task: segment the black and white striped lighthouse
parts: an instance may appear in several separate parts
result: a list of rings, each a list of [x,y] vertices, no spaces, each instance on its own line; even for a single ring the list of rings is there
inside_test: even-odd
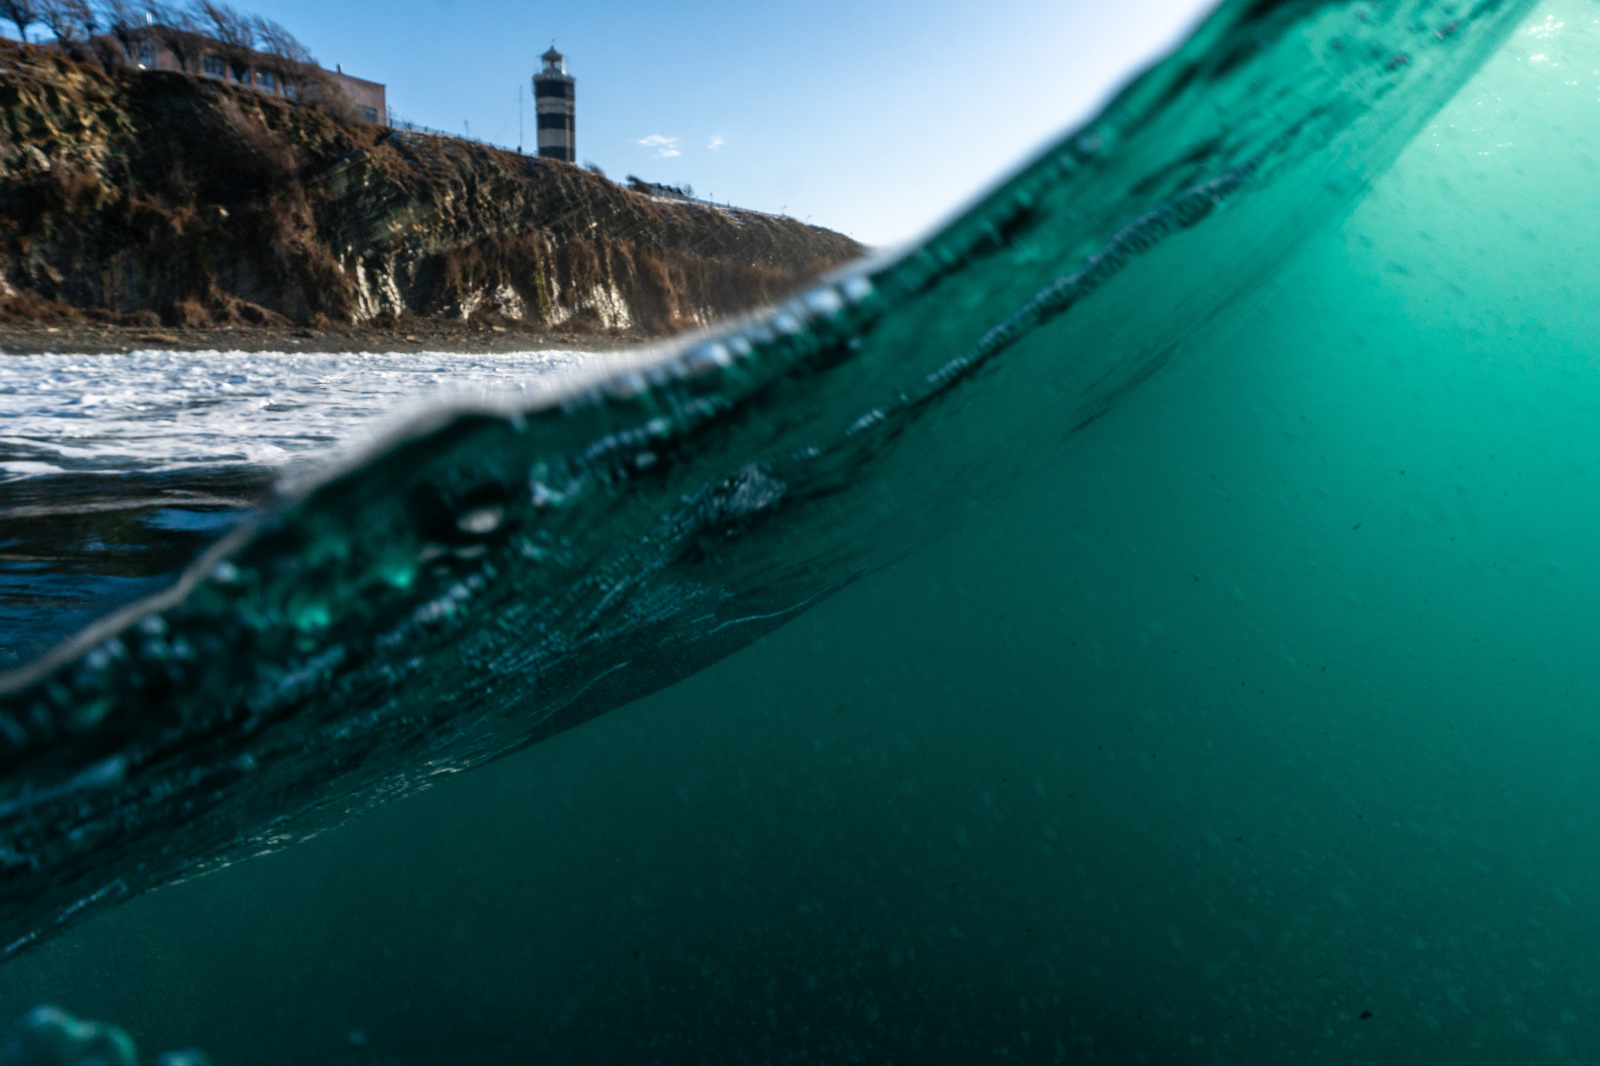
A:
[[[543,68],[533,79],[537,118],[537,143],[539,156],[558,159],[576,163],[575,121],[575,79],[566,72],[563,55],[552,46],[542,57]]]

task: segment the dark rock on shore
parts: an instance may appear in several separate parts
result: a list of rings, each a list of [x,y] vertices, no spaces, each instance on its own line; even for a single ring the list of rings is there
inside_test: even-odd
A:
[[[53,325],[38,323],[0,323],[0,356],[55,353],[96,355],[152,349],[187,351],[391,352],[396,351],[503,352],[555,349],[594,352],[639,343],[639,332],[547,329],[528,321],[492,325],[443,317],[410,317],[403,324],[382,325],[368,324],[333,326],[325,329],[294,326],[142,326],[96,322],[86,318]]]

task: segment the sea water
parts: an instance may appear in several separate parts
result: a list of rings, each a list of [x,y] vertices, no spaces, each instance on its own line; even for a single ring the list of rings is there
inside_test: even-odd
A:
[[[1042,376],[997,359],[958,405],[890,476],[872,449],[812,499],[844,500],[795,543],[771,531],[803,479],[776,464],[728,469],[693,546],[698,569],[770,577],[776,543],[821,572],[820,590],[739,651],[666,688],[468,774],[433,773],[408,797],[285,850],[139,896],[138,865],[161,855],[144,840],[225,856],[174,814],[55,868],[126,887],[69,912],[0,969],[0,1004],[17,1014],[43,1000],[127,1025],[147,1048],[200,1044],[221,1062],[530,1060],[537,1061],[1583,1062],[1600,1050],[1595,679],[1600,361],[1595,336],[1600,7],[1562,0],[1504,13],[1493,56],[1384,168],[1330,191],[1332,223],[1296,229],[1292,248],[1248,243],[1280,218],[1240,195],[1139,256],[1065,320],[1115,299]],[[261,743],[261,763],[330,771],[297,792],[291,779],[250,786],[280,802],[289,839],[335,822],[326,799],[420,763],[433,732],[404,732],[412,749],[349,745],[350,755],[389,760],[365,780],[336,761],[362,723],[335,715],[326,732],[262,722],[303,745],[299,760]],[[1183,292],[1227,271],[1239,246],[1265,257],[1217,311],[1202,307],[1162,357],[1099,393],[1072,370],[1086,335],[1114,349],[1153,315],[1183,312]],[[132,759],[34,806],[83,803],[96,833],[95,797],[137,781]],[[521,545],[459,537],[429,562],[461,569]],[[873,567],[840,588],[827,564],[854,538]],[[472,764],[498,726],[465,747],[438,744],[436,771]],[[892,402],[841,420],[851,441],[895,418]],[[1443,12],[1414,39],[1459,40],[1466,12]],[[464,493],[452,513],[473,518],[517,500]],[[1356,22],[1393,28],[1394,7],[1337,8]],[[594,670],[558,695],[556,715],[606,679]],[[626,518],[631,481],[611,480],[607,522]],[[465,622],[429,654],[470,659]],[[224,812],[252,811],[231,777],[214,801]],[[1334,179],[1367,164],[1347,142],[1342,166],[1311,156]],[[572,483],[533,478],[531,501]]]
[[[0,670],[22,665],[116,607],[169,587],[193,556],[254,514],[276,492],[396,421],[437,406],[518,394],[578,363],[577,352],[551,351],[486,356],[448,353],[137,352],[121,356],[30,355],[0,357]]]

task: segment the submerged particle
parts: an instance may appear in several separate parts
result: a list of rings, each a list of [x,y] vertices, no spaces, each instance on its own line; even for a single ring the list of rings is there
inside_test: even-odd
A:
[[[1363,1010],[1359,1016],[1359,1020],[1366,1020],[1371,1019],[1374,1015],[1371,1010]]]

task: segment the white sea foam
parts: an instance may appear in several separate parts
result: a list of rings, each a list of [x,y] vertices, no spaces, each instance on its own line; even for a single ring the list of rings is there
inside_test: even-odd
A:
[[[165,470],[204,466],[290,467],[308,463],[432,403],[480,403],[497,407],[519,392],[533,391],[552,373],[575,368],[585,356],[565,350],[502,354],[394,353],[175,352],[154,350],[103,356],[66,355],[0,356],[0,480],[70,471]]]

